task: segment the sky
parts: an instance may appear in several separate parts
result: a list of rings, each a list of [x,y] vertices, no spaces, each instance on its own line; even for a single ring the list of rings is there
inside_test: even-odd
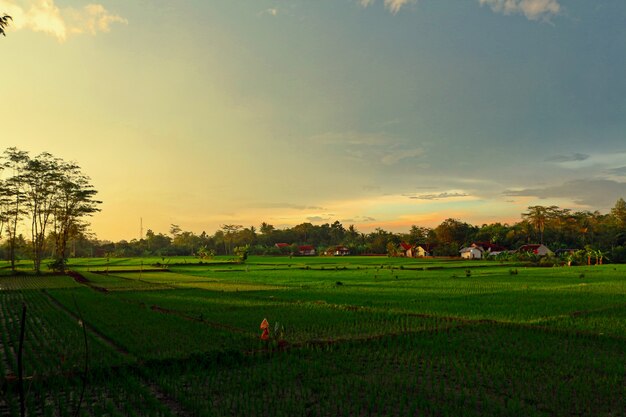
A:
[[[166,234],[173,223],[188,231],[213,233],[226,223],[257,227],[263,221],[281,229],[304,222],[319,224],[337,220],[365,232],[378,228],[403,233],[413,225],[433,227],[450,217],[478,225],[497,221],[515,223],[529,205],[556,205],[563,208],[607,212],[626,192],[626,5],[623,0],[180,0],[103,0],[95,4],[80,0],[0,0],[0,11],[15,18],[0,41],[1,124],[0,151],[13,145],[34,155],[46,151],[65,160],[77,162],[99,192],[102,210],[91,219],[91,230],[102,240],[136,239],[148,229]]]

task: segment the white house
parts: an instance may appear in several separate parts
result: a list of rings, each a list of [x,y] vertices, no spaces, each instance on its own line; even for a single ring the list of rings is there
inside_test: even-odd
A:
[[[483,251],[481,247],[469,246],[471,247],[466,247],[461,249],[460,252],[460,256],[465,259],[482,259],[483,255]]]

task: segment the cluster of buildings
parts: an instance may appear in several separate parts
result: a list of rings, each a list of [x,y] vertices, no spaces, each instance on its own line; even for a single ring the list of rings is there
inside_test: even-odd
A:
[[[495,256],[501,253],[517,253],[521,252],[532,253],[540,256],[553,255],[555,254],[546,246],[542,244],[530,244],[524,245],[516,250],[509,250],[502,246],[488,242],[474,242],[470,246],[464,247],[459,250],[460,257],[466,259],[482,259],[491,256]],[[437,245],[436,243],[429,243],[412,245],[405,242],[401,242],[398,248],[398,252],[401,256],[415,258],[433,256],[433,252]],[[345,256],[351,254],[348,247],[341,245],[337,245],[329,248],[321,254],[328,256]],[[315,247],[311,245],[299,245],[296,249],[299,256],[312,256],[317,255]],[[278,243],[274,245],[282,251],[293,246],[286,243]]]
[[[470,246],[464,247],[459,250],[460,257],[466,259],[482,259],[491,256],[495,256],[504,252],[524,252],[533,253],[540,256],[553,255],[555,254],[546,246],[542,244],[532,244],[524,245],[515,251],[511,251],[502,246],[488,242],[473,242]],[[411,245],[402,241],[398,250],[406,257],[423,257],[432,256],[433,249],[436,249],[436,244],[423,244]]]
[[[328,256],[343,256],[350,255],[350,251],[348,247],[342,245],[332,246],[323,253]],[[297,251],[298,255],[303,256],[313,256],[317,254],[314,246],[310,245],[297,245]],[[293,246],[286,243],[276,243],[275,246],[279,249],[284,250],[287,248]]]

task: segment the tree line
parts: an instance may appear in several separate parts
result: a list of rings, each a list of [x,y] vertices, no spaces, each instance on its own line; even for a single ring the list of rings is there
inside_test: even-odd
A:
[[[447,219],[433,229],[414,225],[405,233],[395,233],[378,228],[369,233],[362,233],[353,225],[345,226],[339,221],[317,225],[307,222],[291,227],[279,229],[263,221],[258,227],[233,224],[226,224],[212,234],[185,231],[178,225],[173,224],[168,232],[155,232],[149,229],[141,239],[123,240],[116,242],[101,241],[77,230],[71,235],[70,255],[80,257],[98,256],[105,257],[155,256],[164,257],[190,255],[205,259],[215,255],[238,255],[241,248],[246,248],[247,253],[262,255],[297,255],[299,245],[312,245],[319,255],[336,246],[346,246],[353,255],[383,254],[392,255],[397,254],[400,242],[414,244],[427,243],[433,246],[432,254],[436,256],[458,256],[460,248],[475,242],[489,242],[512,250],[529,243],[543,243],[554,251],[561,249],[582,249],[603,251],[611,262],[626,262],[626,202],[621,197],[609,213],[603,214],[596,211],[574,211],[553,206],[530,206],[520,217],[520,221],[514,224],[493,223],[476,226],[457,219]],[[55,239],[48,239],[51,252]],[[27,241],[22,244],[27,249]]]
[[[102,241],[88,233],[86,218],[99,210],[98,206],[101,202],[95,199],[97,192],[76,163],[64,161],[46,152],[33,157],[17,148],[8,148],[0,157],[0,259],[8,259],[13,270],[20,259],[33,259],[36,272],[41,270],[44,259],[52,259],[49,267],[63,271],[68,257],[193,256],[205,258],[217,255],[236,255],[246,248],[245,253],[264,255],[297,255],[299,245],[311,245],[320,254],[333,247],[345,245],[353,255],[382,254],[395,255],[402,241],[412,245],[428,243],[433,247],[432,254],[436,256],[458,256],[460,248],[475,242],[486,242],[512,249],[531,243],[543,243],[554,251],[561,249],[582,249],[603,251],[612,262],[626,262],[626,203],[623,198],[619,198],[609,213],[603,214],[597,211],[575,211],[554,206],[531,206],[521,214],[519,223],[510,224],[497,222],[478,226],[450,217],[434,228],[413,225],[406,233],[395,233],[378,228],[368,233],[361,232],[353,225],[344,226],[340,221],[318,225],[305,222],[292,227],[278,228],[264,221],[258,227],[233,224],[225,224],[212,234],[185,231],[178,225],[172,225],[167,233],[150,230],[138,240]]]
[[[35,271],[39,273],[42,269],[42,262],[46,259],[53,259],[49,265],[52,269],[64,271],[68,255],[68,243],[85,232],[87,225],[84,218],[98,211],[98,206],[101,202],[95,199],[96,191],[90,181],[77,164],[60,159],[47,152],[31,157],[29,153],[13,147],[5,150],[0,157],[0,238],[4,238],[2,242],[2,257],[10,261],[11,270],[15,271],[17,262],[24,258],[32,259]],[[28,238],[23,235],[24,229],[28,230]]]

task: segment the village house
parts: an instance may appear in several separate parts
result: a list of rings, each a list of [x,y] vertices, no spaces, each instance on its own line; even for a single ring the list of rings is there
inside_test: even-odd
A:
[[[401,242],[399,245],[398,250],[404,257],[415,257],[415,248],[411,245],[405,242]]]
[[[350,255],[350,251],[348,247],[341,245],[330,247],[326,250],[325,254],[328,256],[343,256]]]
[[[435,244],[430,243],[426,243],[424,244],[418,244],[415,248],[415,256],[418,257],[426,257],[433,256],[432,251],[437,245]]]
[[[542,244],[528,244],[521,246],[518,250],[518,252],[524,252],[533,253],[540,256],[554,255],[554,252],[553,252],[546,246]]]
[[[470,247],[465,247],[460,250],[460,256],[465,259],[482,259],[484,254],[484,249],[483,251],[482,247],[476,246],[468,246]]]
[[[494,256],[502,252],[508,251],[505,247],[489,242],[475,242],[470,245],[472,247],[478,248],[482,250],[482,257],[489,256]]]
[[[310,245],[302,245],[298,247],[298,251],[299,255],[304,256],[313,256],[317,253],[316,252],[314,247]]]

